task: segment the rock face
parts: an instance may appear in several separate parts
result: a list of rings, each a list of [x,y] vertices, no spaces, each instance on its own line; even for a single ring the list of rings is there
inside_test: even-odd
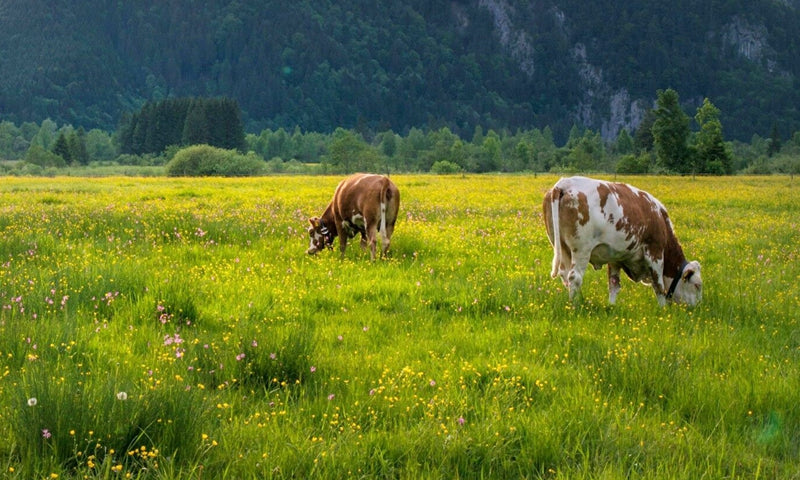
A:
[[[632,133],[642,120],[648,106],[652,101],[632,98],[627,88],[615,88],[604,80],[602,69],[591,62],[587,55],[587,47],[581,43],[575,43],[572,49],[572,59],[577,67],[579,84],[583,93],[580,102],[576,105],[573,116],[575,122],[597,130],[605,140],[610,141],[616,138],[623,128]],[[534,50],[530,35],[525,29],[528,25],[518,24],[515,19],[517,14],[514,7],[505,0],[479,0],[478,5],[489,12],[493,19],[496,36],[500,44],[518,63],[520,70],[532,77],[535,71]],[[554,24],[559,28],[564,38],[568,37],[566,13],[556,7],[552,7],[546,14],[551,16]],[[459,22],[465,21],[462,17]]]
[[[515,26],[512,19],[514,13],[513,7],[504,0],[479,0],[479,6],[485,8],[490,12],[494,19],[494,25],[499,37],[500,44],[509,51],[510,55],[518,62],[519,68],[529,76],[534,75],[534,61],[533,56],[534,50],[531,44],[530,39],[525,30]]]
[[[768,47],[767,42],[767,31],[765,25],[752,25],[744,19],[740,17],[734,17],[733,21],[726,26],[723,32],[722,37],[724,43],[735,48],[740,55],[752,61],[759,61],[763,58],[765,50]]]
[[[576,12],[562,9],[555,5],[545,6],[543,2],[512,2],[508,0],[478,0],[478,6],[489,12],[493,20],[496,42],[518,63],[520,70],[530,77],[549,66],[541,60],[541,51],[551,53],[552,44],[535,44],[542,34],[563,41],[568,50],[568,59],[576,75],[559,80],[574,87],[579,91],[578,100],[570,105],[572,121],[598,132],[607,141],[613,141],[623,128],[632,134],[643,119],[648,108],[653,108],[658,88],[674,88],[674,79],[658,77],[665,83],[645,93],[640,87],[637,94],[632,93],[638,85],[621,83],[617,74],[617,84],[608,79],[614,76],[604,73],[604,67],[609,67],[609,56],[614,62],[617,58],[597,49],[596,37],[600,32],[589,34],[576,30]],[[687,47],[720,53],[733,54],[756,64],[773,77],[793,78],[790,68],[781,67],[776,47],[769,44],[770,30],[764,23],[747,18],[743,15],[733,15],[727,23],[719,23],[705,32],[705,42],[700,44],[687,42]],[[661,55],[663,51],[649,51],[648,36],[627,35],[625,41],[642,41],[638,51],[633,47],[626,55],[636,52],[643,56],[632,61],[646,63],[640,59],[652,54]],[[800,0],[774,0],[789,11],[800,8]],[[707,92],[686,92],[685,98],[700,102]],[[647,25],[637,24],[632,30],[651,28]],[[660,60],[662,65],[667,62],[667,56]],[[607,25],[612,29],[621,25]],[[655,32],[662,33],[656,26]],[[659,41],[664,42],[663,34]]]

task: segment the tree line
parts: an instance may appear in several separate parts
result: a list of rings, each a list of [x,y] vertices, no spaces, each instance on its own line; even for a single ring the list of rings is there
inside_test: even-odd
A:
[[[605,142],[598,132],[573,125],[565,143],[558,146],[550,128],[509,131],[476,127],[468,139],[454,133],[448,127],[426,130],[413,128],[402,134],[387,130],[376,132],[366,128],[351,129],[339,128],[330,133],[305,132],[300,129],[265,129],[258,133],[245,133],[236,101],[225,99],[186,98],[150,102],[122,119],[116,132],[78,129],[46,120],[40,125],[29,122],[18,126],[8,121],[0,122],[0,160],[0,168],[7,173],[22,173],[44,169],[94,164],[143,165],[169,165],[181,151],[180,166],[166,171],[182,174],[344,173],[357,171],[458,173],[515,172],[599,172],[633,174],[656,173],[679,174],[800,173],[800,131],[783,141],[776,126],[769,137],[754,136],[750,142],[725,141],[719,110],[706,98],[691,117],[684,111],[675,89],[659,90],[657,103],[634,132],[622,131],[613,142]],[[188,147],[201,144],[216,148],[183,152]],[[188,165],[203,165],[202,170],[192,172]]]

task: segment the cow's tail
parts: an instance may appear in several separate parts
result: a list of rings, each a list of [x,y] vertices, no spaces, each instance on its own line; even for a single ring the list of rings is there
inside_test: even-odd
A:
[[[553,234],[553,240],[554,256],[552,266],[551,277],[555,278],[559,273],[561,262],[562,249],[561,244],[559,215],[560,201],[563,195],[563,190],[556,185],[551,191],[551,218]]]
[[[394,222],[392,219],[396,218],[395,203],[393,200],[394,193],[391,187],[392,185],[388,179],[385,178],[381,189],[380,202],[380,219],[379,230],[382,236],[385,238],[387,234],[387,222],[390,222],[392,227]]]

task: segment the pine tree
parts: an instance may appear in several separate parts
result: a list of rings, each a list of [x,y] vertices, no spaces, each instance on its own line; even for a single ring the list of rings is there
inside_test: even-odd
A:
[[[210,134],[205,102],[198,100],[194,100],[190,106],[185,119],[181,142],[184,145],[208,144]]]
[[[732,158],[724,143],[721,123],[719,119],[719,111],[706,97],[702,106],[698,108],[695,120],[701,128],[695,138],[696,162],[695,168],[698,173],[726,174],[731,173]]]
[[[79,127],[77,131],[73,131],[68,140],[71,162],[83,165],[87,165],[89,162],[89,155],[86,146],[86,134],[83,127]]]
[[[680,107],[678,93],[672,89],[667,89],[666,91],[658,90],[657,108],[655,110],[655,118],[652,129],[656,157],[661,166],[671,171],[679,173],[691,173],[692,167],[687,141],[689,136],[689,118]]]
[[[53,146],[52,152],[62,158],[66,164],[70,164],[72,161],[72,151],[67,137],[62,130],[57,138]]]

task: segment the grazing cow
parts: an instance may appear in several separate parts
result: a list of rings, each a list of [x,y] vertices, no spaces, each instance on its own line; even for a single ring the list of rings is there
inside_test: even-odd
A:
[[[396,186],[386,176],[370,174],[356,174],[345,179],[337,186],[332,200],[321,217],[309,218],[310,226],[309,230],[310,244],[307,254],[314,254],[326,247],[332,248],[334,238],[339,237],[341,256],[344,257],[347,241],[360,232],[362,248],[369,247],[372,261],[376,257],[376,233],[380,230],[383,256],[389,248],[399,208],[400,195]]]
[[[584,274],[589,262],[598,270],[604,263],[608,265],[609,302],[613,304],[620,289],[620,268],[633,280],[652,285],[660,305],[670,301],[694,305],[702,299],[702,282],[700,274],[700,265],[697,261],[687,262],[677,239],[665,207],[650,194],[629,185],[579,177],[561,178],[546,194],[543,201],[544,219],[549,239],[554,248],[551,277],[560,276],[563,283],[569,290],[570,300],[579,297]]]

